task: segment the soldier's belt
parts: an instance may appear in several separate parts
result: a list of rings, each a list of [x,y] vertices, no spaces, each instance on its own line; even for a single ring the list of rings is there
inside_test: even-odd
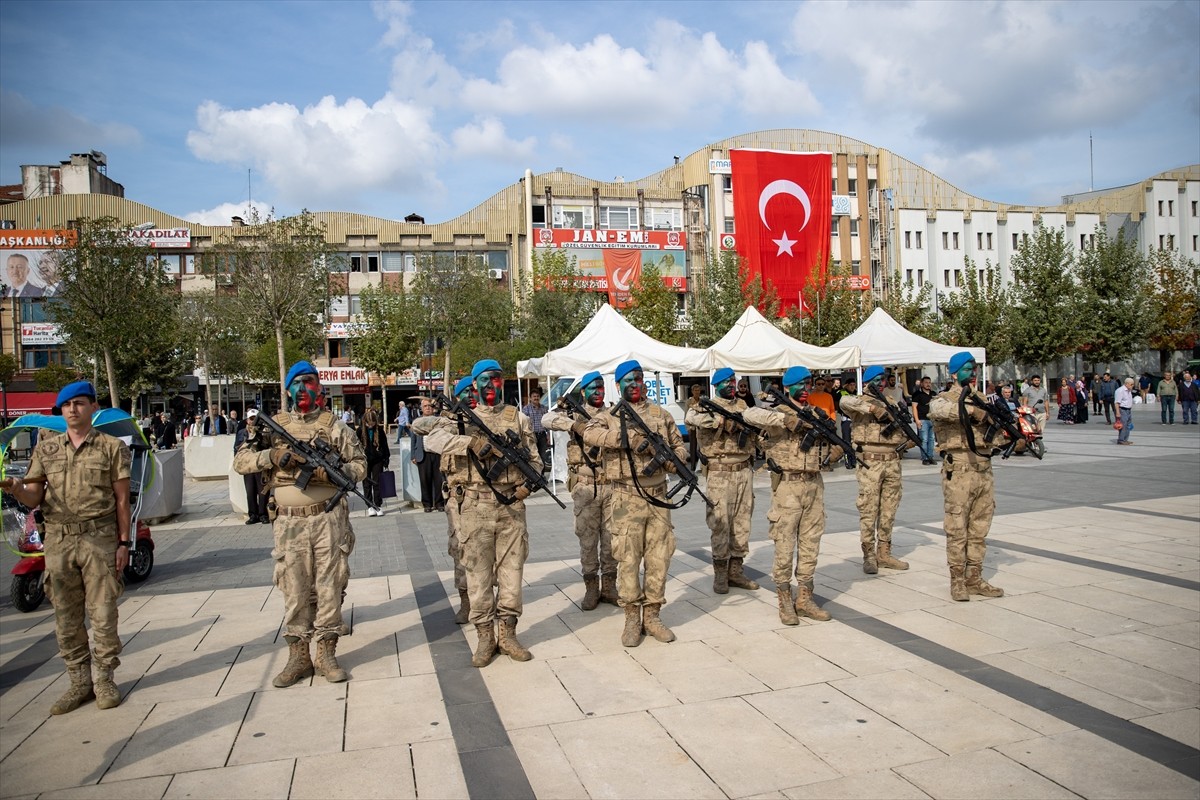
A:
[[[641,487],[643,493],[657,497],[665,497],[666,487],[666,483],[656,485]],[[616,482],[612,482],[611,485],[614,490],[635,495],[639,494],[638,488],[631,484]]]
[[[721,463],[715,462],[710,459],[707,464],[707,468],[709,472],[733,472],[751,468],[751,463],[750,459],[744,459],[740,461],[732,463]]]
[[[609,483],[607,477],[602,475],[597,476],[586,474],[576,471],[571,472],[579,483],[603,485]]]
[[[69,523],[57,523],[45,522],[47,533],[60,533],[66,535],[77,535],[99,531],[109,526],[115,525],[117,515],[113,512],[93,519]]]
[[[901,455],[894,451],[889,452],[866,452],[855,454],[856,459],[869,462],[886,462],[900,459]]]
[[[296,517],[311,517],[325,512],[325,502],[302,506],[277,506],[277,512],[279,516]]]
[[[784,471],[780,476],[780,481],[805,481],[812,480],[820,476],[820,472],[808,472]]]
[[[957,467],[961,467],[971,465],[991,465],[991,458],[980,456],[968,450],[943,450],[942,455],[946,463]]]
[[[465,488],[464,495],[478,500],[495,503],[499,502],[491,489],[485,489]],[[503,495],[510,496],[516,488],[516,484],[506,485],[496,484],[495,489]]]

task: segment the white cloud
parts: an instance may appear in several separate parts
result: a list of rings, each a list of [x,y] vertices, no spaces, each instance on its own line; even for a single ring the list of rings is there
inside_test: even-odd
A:
[[[182,215],[183,219],[200,225],[221,226],[230,226],[231,218],[237,216],[248,222],[256,214],[259,219],[265,219],[271,215],[273,209],[269,204],[258,201],[250,203],[244,201],[222,203],[215,207],[207,210],[195,211]]]
[[[456,156],[467,158],[488,158],[522,164],[528,163],[534,154],[537,140],[534,136],[517,141],[508,137],[503,122],[493,117],[489,117],[460,127],[452,133],[451,138]]]
[[[301,110],[287,103],[273,103],[245,110],[233,110],[208,100],[197,109],[197,129],[189,132],[186,140],[194,156],[206,161],[242,165],[251,164],[264,175],[286,204],[319,209],[349,203],[359,192],[405,184],[407,189],[440,188],[433,170],[446,145],[432,125],[430,112],[387,95],[371,105],[353,97],[340,104],[331,96]]]
[[[390,79],[391,93],[397,97],[430,105],[452,102],[463,82],[461,75],[436,48],[432,40],[415,32],[409,23],[412,7],[410,3],[392,1],[376,2],[373,7],[377,17],[388,25],[381,39],[382,45],[398,50],[392,61],[392,71]]]

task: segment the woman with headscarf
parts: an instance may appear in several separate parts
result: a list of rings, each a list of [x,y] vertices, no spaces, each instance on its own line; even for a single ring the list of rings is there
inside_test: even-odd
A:
[[[382,472],[389,466],[390,456],[386,433],[380,423],[380,417],[374,408],[370,408],[363,414],[358,434],[366,455],[367,465],[367,473],[363,482],[366,499],[379,508],[368,508],[368,516],[380,516],[384,515],[380,483]]]
[[[1059,405],[1058,420],[1063,423],[1069,425],[1073,425],[1075,421],[1075,389],[1071,382],[1065,377],[1060,380],[1060,386],[1057,391],[1056,398]]]

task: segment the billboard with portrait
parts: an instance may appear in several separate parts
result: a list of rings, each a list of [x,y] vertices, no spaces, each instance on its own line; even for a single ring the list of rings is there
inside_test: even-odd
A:
[[[580,279],[586,289],[608,293],[610,304],[619,308],[628,304],[630,290],[638,282],[643,265],[651,264],[657,267],[666,286],[682,294],[687,288],[686,233],[679,231],[606,230],[570,228],[556,229],[543,228],[533,230],[531,239],[536,249],[563,249],[576,258]]]
[[[3,285],[3,297],[36,298],[53,296],[59,289],[56,266],[56,249],[73,244],[75,233],[68,230],[9,230],[0,232],[0,280]]]

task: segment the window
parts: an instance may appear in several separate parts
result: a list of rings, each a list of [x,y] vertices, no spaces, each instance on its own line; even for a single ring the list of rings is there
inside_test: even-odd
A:
[[[732,193],[732,179],[731,175],[722,175],[722,187],[724,192],[728,193]]]
[[[955,288],[960,288],[962,285],[963,275],[963,271],[960,269],[956,269],[954,272],[954,284]]]
[[[330,315],[335,317],[340,316],[347,316],[349,313],[349,297],[344,295],[330,297]]]
[[[1018,238],[1019,234],[1013,232],[1012,237],[1012,247],[1015,251],[1019,246],[1019,242]]]
[[[1164,215],[1164,201],[1160,200],[1157,203],[1157,213],[1160,217]]]
[[[978,271],[978,285],[982,286],[986,285],[986,269],[980,268]]]
[[[653,230],[682,230],[682,208],[645,208],[645,228]]]
[[[955,231],[952,235],[953,247],[954,251],[960,249],[959,240],[959,233]]]
[[[915,248],[919,250],[919,249],[923,249],[922,240],[922,231],[915,231]]]
[[[185,255],[184,257],[183,268],[184,274],[195,274],[196,270],[196,255]]]
[[[368,254],[367,259],[367,271],[370,273],[375,273],[379,272],[380,259],[379,254]]]
[[[636,230],[638,226],[638,215],[636,207],[600,207],[600,228],[616,230]]]
[[[328,358],[333,359],[342,358],[346,348],[346,344],[344,339],[328,339]]]
[[[1172,233],[1171,235],[1167,235],[1167,249],[1171,250],[1175,249],[1175,237]]]
[[[568,228],[572,229],[593,228],[594,224],[593,216],[594,212],[592,206],[563,206],[554,208],[554,220],[553,227],[558,228]]]
[[[1195,251],[1200,250],[1200,236],[1197,235],[1193,235],[1192,240],[1192,250]]]
[[[982,250],[984,246],[983,241],[983,233],[978,231],[977,236],[977,249]]]
[[[349,257],[350,272],[355,273],[362,273],[362,263],[363,259],[361,254],[356,253],[352,253]]]
[[[20,305],[21,322],[28,323],[42,323],[51,321],[48,312],[48,307],[51,302],[59,302],[44,298],[21,298]]]
[[[381,254],[381,268],[384,273],[396,273],[404,271],[404,254],[396,252],[385,252]]]
[[[913,269],[906,269],[905,275],[906,285],[911,287],[913,283]]]
[[[1165,248],[1165,235],[1159,235],[1158,240],[1158,247],[1160,250]]]
[[[838,180],[835,174],[832,178],[832,194],[836,195],[838,192]]]
[[[531,209],[532,224],[534,228],[542,228],[546,227],[546,207],[543,205],[533,205]]]
[[[736,232],[735,230],[734,217],[725,217],[723,221],[723,232],[732,234]]]
[[[911,249],[911,231],[904,231],[904,245],[905,249]]]
[[[172,275],[176,275],[180,273],[180,264],[181,256],[173,254],[172,255],[148,256],[147,261],[148,264],[157,259],[161,265],[165,274]]]
[[[362,313],[362,301],[361,297],[357,295],[350,296],[350,302],[349,311],[351,316],[360,316]]]
[[[857,178],[850,178],[847,183],[848,187],[848,195],[852,197],[857,197]]]
[[[73,363],[65,345],[28,345],[22,347],[24,369],[37,369],[45,367],[51,364],[58,364],[70,367]]]
[[[412,253],[403,253],[404,263],[404,272],[411,273],[417,271],[418,265],[416,255]]]
[[[925,281],[925,271],[922,269],[917,269],[917,282],[918,286],[924,285]]]
[[[943,250],[949,250],[949,232],[942,232],[942,242]]]
[[[986,234],[986,249],[990,251],[994,249],[993,234],[991,231]]]
[[[1169,218],[1174,216],[1174,200],[1167,200],[1168,214]]]
[[[859,219],[850,219],[850,236],[855,237],[859,236]]]
[[[1200,210],[1200,202],[1196,201],[1191,201],[1191,217],[1197,217]]]
[[[840,236],[840,224],[836,216],[831,223],[831,238],[836,238]]]

